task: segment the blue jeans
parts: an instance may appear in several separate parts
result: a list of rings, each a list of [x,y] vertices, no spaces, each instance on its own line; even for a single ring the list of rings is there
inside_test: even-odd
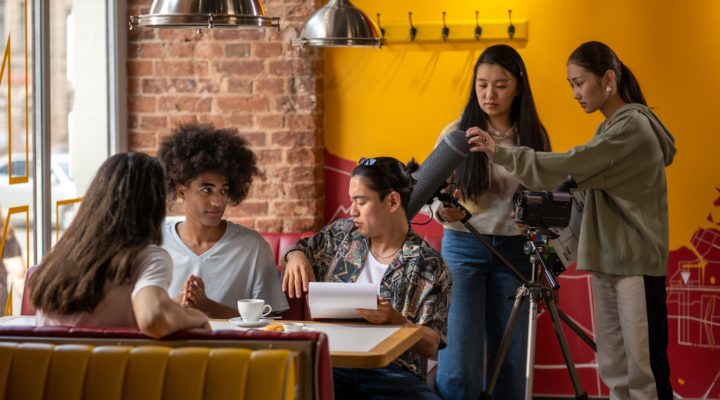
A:
[[[333,368],[334,388],[335,400],[372,399],[404,399],[419,400],[423,399],[436,400],[441,399],[433,393],[423,380],[406,369],[397,365],[392,364],[387,367],[374,369]]]
[[[514,302],[507,297],[513,297],[521,283],[510,269],[504,264],[472,234],[445,229],[442,245],[442,254],[450,269],[453,282],[451,303],[448,318],[447,347],[440,351],[438,359],[437,386],[438,393],[445,399],[477,399],[486,387]],[[527,337],[528,304],[526,300],[517,321],[493,394],[494,399],[512,400],[524,398]],[[532,266],[522,249],[526,239],[520,236],[500,236],[484,235],[485,239],[509,261],[522,274],[529,280]]]

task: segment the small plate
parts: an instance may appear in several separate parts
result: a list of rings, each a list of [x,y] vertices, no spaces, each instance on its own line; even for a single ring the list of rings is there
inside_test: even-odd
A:
[[[239,327],[251,328],[256,327],[263,327],[269,323],[273,321],[273,319],[267,318],[262,318],[257,321],[245,321],[240,317],[235,317],[228,320],[228,321],[233,324]]]
[[[303,331],[304,325],[304,323],[285,322],[287,323],[282,323],[285,332],[298,332]]]

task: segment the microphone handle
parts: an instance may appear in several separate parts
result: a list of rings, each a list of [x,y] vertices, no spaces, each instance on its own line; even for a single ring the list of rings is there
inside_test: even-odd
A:
[[[465,224],[473,215],[461,204],[459,202],[456,198],[448,193],[441,192],[436,195],[439,200],[447,207],[451,207],[458,208],[465,212],[465,216],[459,221]]]

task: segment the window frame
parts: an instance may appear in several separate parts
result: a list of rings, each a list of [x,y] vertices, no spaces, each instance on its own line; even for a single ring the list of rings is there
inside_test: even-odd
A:
[[[36,264],[51,249],[53,232],[51,186],[51,149],[52,127],[51,123],[50,40],[50,0],[24,0],[33,2],[33,28],[31,38],[33,45],[33,62],[32,71],[33,93],[33,125],[34,145],[32,149],[34,174],[33,203],[33,245],[28,247],[28,252],[32,252]],[[108,123],[107,130],[109,147],[106,152],[110,155],[127,150],[127,103],[127,4],[121,1],[106,0],[106,13],[105,17],[107,33],[106,54],[108,61],[106,70],[108,101]]]

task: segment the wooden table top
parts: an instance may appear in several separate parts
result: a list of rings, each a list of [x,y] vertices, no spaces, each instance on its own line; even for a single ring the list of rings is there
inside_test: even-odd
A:
[[[394,332],[378,342],[372,342],[370,350],[362,351],[333,348],[332,340],[333,336],[330,334],[330,353],[333,367],[361,368],[381,368],[388,365],[415,344],[421,340],[422,336],[422,327],[415,325],[394,326],[362,324],[357,325],[365,329],[391,328],[395,328]],[[309,325],[314,326],[319,325],[315,322],[310,322]],[[347,332],[351,334],[353,328],[351,326]],[[364,337],[357,337],[357,340],[362,341]]]

